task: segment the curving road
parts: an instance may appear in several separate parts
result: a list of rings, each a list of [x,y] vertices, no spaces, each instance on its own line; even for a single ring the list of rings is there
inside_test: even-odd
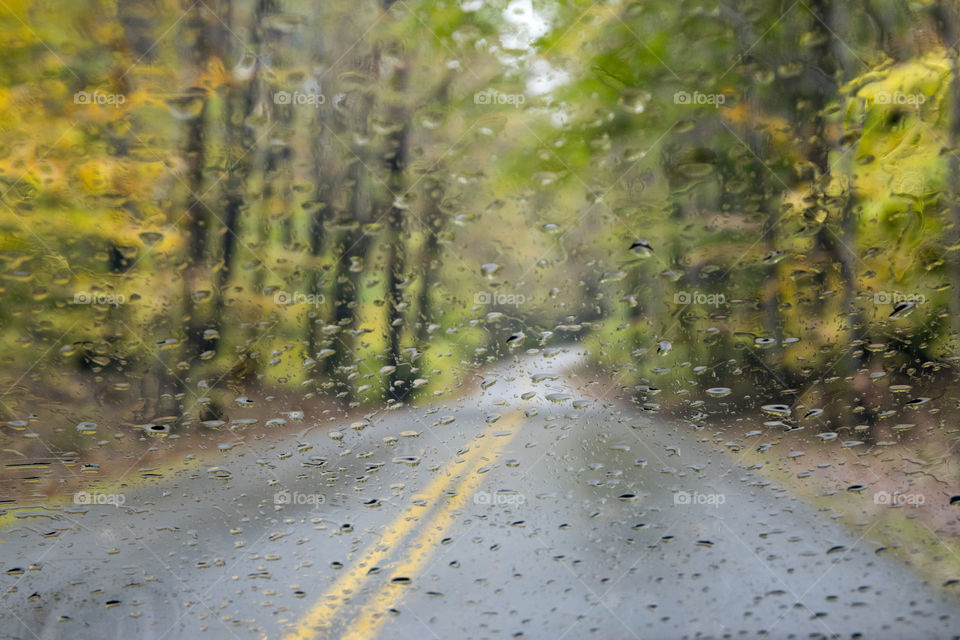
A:
[[[4,572],[0,632],[1,638],[506,638],[656,638],[787,637],[948,638],[960,633],[960,603],[931,588],[894,559],[876,554],[868,529],[863,539],[799,499],[761,483],[727,454],[697,441],[693,435],[626,407],[596,400],[574,373],[582,356],[571,348],[520,357],[489,372],[479,391],[454,403],[386,412],[365,425],[340,424],[332,439],[326,426],[280,443],[252,442],[221,457],[222,472],[197,467],[125,495],[122,507],[99,505],[37,513],[0,535]]]

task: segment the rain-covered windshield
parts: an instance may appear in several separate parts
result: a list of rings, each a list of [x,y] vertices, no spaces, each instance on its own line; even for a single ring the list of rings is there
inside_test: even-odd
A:
[[[67,638],[951,638],[960,634],[960,6],[956,0],[639,1],[451,0],[0,0],[0,636],[17,640]]]

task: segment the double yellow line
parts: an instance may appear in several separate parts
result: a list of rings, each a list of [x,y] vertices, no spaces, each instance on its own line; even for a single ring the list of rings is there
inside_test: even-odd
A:
[[[351,640],[374,638],[386,620],[386,610],[397,605],[403,596],[404,585],[391,582],[394,577],[412,578],[422,571],[446,532],[456,519],[458,510],[462,509],[482,482],[481,468],[490,462],[518,434],[519,428],[499,438],[495,432],[516,427],[520,424],[522,412],[515,412],[503,423],[487,429],[463,456],[448,463],[419,495],[430,504],[437,504],[442,493],[451,488],[449,501],[444,505],[438,505],[436,513],[410,545],[415,548],[394,570],[384,586],[362,609],[342,637]],[[352,565],[313,606],[301,620],[295,629],[287,634],[286,640],[307,640],[330,628],[336,615],[347,605],[351,595],[358,592],[370,570],[394,553],[399,545],[417,526],[420,520],[418,514],[422,507],[411,504],[388,526],[380,538],[368,547],[361,558]]]

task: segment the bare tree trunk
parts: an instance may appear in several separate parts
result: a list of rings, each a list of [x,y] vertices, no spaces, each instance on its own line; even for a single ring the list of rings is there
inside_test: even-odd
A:
[[[209,228],[208,213],[203,199],[205,179],[205,141],[208,97],[191,86],[184,95],[184,101],[201,100],[202,104],[199,112],[188,120],[183,153],[186,166],[187,185],[186,208],[183,223],[187,244],[186,264],[181,274],[183,288],[182,301],[186,340],[180,352],[180,361],[192,362],[203,350],[203,325],[198,317],[194,295],[203,279]],[[188,13],[184,21],[185,40],[189,43],[189,57],[190,82],[201,75],[212,53],[212,45],[204,10],[195,6]],[[161,396],[167,401],[161,404],[171,407],[166,413],[179,414],[182,408],[172,401],[175,396],[171,391],[183,392],[183,382],[171,380],[171,375],[163,375],[160,386]],[[190,105],[185,105],[185,112],[191,109]]]
[[[246,203],[245,193],[252,166],[251,153],[255,140],[246,123],[247,116],[251,113],[259,97],[259,76],[261,63],[258,58],[249,78],[231,85],[225,98],[225,128],[228,175],[224,183],[224,218],[220,252],[221,264],[216,281],[214,306],[210,327],[216,330],[219,337],[205,340],[204,349],[218,350],[226,330],[224,318],[237,251],[237,243],[241,233],[240,220],[242,210]],[[258,30],[263,14],[256,11],[251,31],[251,44],[259,54],[260,40]],[[224,21],[231,26],[230,31],[240,30],[233,17],[233,0],[226,0]],[[229,42],[224,42],[220,47],[225,51],[229,51]],[[239,47],[234,47],[234,58],[241,54]]]
[[[421,200],[426,203],[423,215],[423,223],[426,227],[424,239],[420,250],[419,267],[418,271],[422,280],[416,306],[416,315],[415,344],[418,350],[424,350],[430,341],[430,325],[433,319],[433,313],[431,297],[437,278],[441,248],[439,234],[443,231],[445,220],[443,209],[444,192],[442,183],[435,177],[424,179],[421,191]],[[433,100],[442,104],[447,102],[450,83],[454,76],[448,73],[438,87]]]
[[[313,177],[315,184],[314,194],[308,234],[309,262],[307,269],[307,281],[308,293],[316,299],[320,299],[324,283],[319,263],[323,253],[326,236],[327,215],[329,208],[329,199],[334,190],[331,182],[333,178],[326,170],[325,162],[327,154],[325,144],[326,110],[317,110],[311,133],[311,148],[313,159]],[[320,320],[320,314],[307,312],[304,333],[309,357],[315,357],[318,351],[317,325]],[[323,39],[314,39],[312,45],[312,54],[315,59],[322,59]],[[323,9],[318,6],[316,10],[319,19]]]
[[[441,248],[439,237],[444,220],[441,205],[443,196],[442,187],[438,181],[431,179],[423,187],[423,197],[427,203],[424,222],[426,226],[425,237],[420,251],[419,270],[422,280],[417,303],[417,330],[416,337],[418,348],[422,349],[431,341],[429,328],[433,317],[431,294],[436,282]]]
[[[363,221],[366,217],[366,199],[363,192],[366,186],[364,179],[363,165],[360,161],[352,163],[350,171],[353,187],[349,212],[353,220],[345,221],[351,224],[349,229],[340,234],[335,246],[336,250],[336,263],[334,269],[332,299],[331,304],[333,312],[331,323],[341,328],[334,338],[332,346],[334,353],[327,361],[327,371],[329,375],[340,378],[341,383],[345,385],[345,396],[349,402],[352,398],[348,381],[341,374],[352,356],[354,341],[348,330],[354,319],[355,309],[359,303],[360,281],[364,270],[366,258],[370,245],[370,239],[363,229]]]
[[[403,331],[404,288],[406,280],[404,276],[406,256],[404,246],[404,212],[393,199],[395,194],[400,195],[404,188],[407,159],[407,142],[408,138],[406,110],[403,105],[394,106],[390,109],[391,119],[395,124],[395,130],[388,136],[387,165],[389,175],[387,183],[389,191],[385,196],[391,199],[388,216],[387,256],[386,269],[387,281],[386,302],[387,306],[388,364],[398,367],[385,379],[388,396],[401,397],[407,392],[397,387],[406,381],[400,371],[401,338]],[[395,71],[395,84],[397,92],[402,96],[406,89],[408,70],[405,63]]]
[[[850,415],[839,414],[833,417],[846,425],[864,419],[873,427],[875,419],[875,413],[869,408],[879,391],[877,384],[857,380],[864,375],[857,372],[867,365],[869,354],[863,349],[850,349],[850,345],[864,342],[868,337],[865,332],[865,324],[857,302],[858,281],[857,272],[858,257],[855,252],[857,241],[856,187],[853,160],[856,144],[850,135],[841,134],[831,139],[823,112],[830,100],[836,99],[840,84],[855,73],[849,52],[835,34],[846,32],[849,18],[845,4],[828,0],[817,0],[809,5],[812,16],[811,24],[821,44],[814,48],[814,61],[822,75],[822,90],[816,93],[814,101],[816,146],[811,159],[818,170],[816,194],[818,202],[829,211],[839,209],[839,234],[832,232],[826,224],[819,231],[817,240],[832,262],[839,266],[841,283],[840,305],[847,335],[839,340],[837,345],[838,359],[834,366],[835,375],[845,378],[855,377],[854,384],[847,386],[843,392]],[[834,177],[845,178],[847,183],[840,198],[827,195],[826,187]],[[886,37],[882,23],[877,22],[881,42]],[[835,167],[831,167],[829,159],[831,151],[837,156]],[[861,131],[855,130],[857,141]],[[880,20],[878,13],[874,20]]]
[[[951,79],[949,90],[949,102],[951,113],[948,148],[955,151],[960,143],[960,63],[958,63],[958,17],[952,5],[944,0],[938,0],[934,8],[934,15],[939,36],[949,59]],[[960,246],[960,159],[954,151],[948,155],[949,224],[950,228],[947,246]],[[958,345],[956,350],[960,351],[960,290],[955,286],[951,299],[951,335]],[[960,282],[960,252],[950,250],[947,254],[954,282]]]
[[[309,234],[309,252],[311,259],[311,263],[308,273],[308,293],[316,298],[321,294],[322,284],[322,278],[316,264],[319,259],[323,249],[325,236],[325,215],[326,205],[321,205],[312,213]],[[317,335],[316,331],[317,319],[314,315],[308,313],[305,328],[305,338],[307,345],[308,352],[312,358],[318,351]],[[320,183],[322,172],[322,159],[318,156],[315,160],[316,172],[318,183],[318,196],[321,189]]]
[[[340,393],[349,403],[353,401],[350,379],[354,364],[348,364],[358,343],[356,335],[348,328],[355,320],[355,311],[360,302],[361,280],[371,242],[363,226],[368,222],[371,208],[368,195],[364,191],[370,187],[365,179],[366,155],[362,147],[352,151],[349,179],[352,183],[351,197],[345,220],[340,220],[349,227],[337,238],[332,293],[332,323],[340,327],[339,333],[334,336],[332,347],[334,353],[327,361],[327,371],[332,377],[339,378],[344,390]],[[349,126],[360,136],[367,136],[374,103],[374,97],[368,92],[359,97],[360,103],[352,106],[347,117]],[[374,75],[380,64],[379,50],[375,47],[371,53],[360,58],[357,65],[360,71]]]
[[[762,235],[767,255],[772,258],[778,253],[777,230],[780,220],[776,197],[771,197],[771,187],[768,180],[768,169],[764,166],[766,151],[760,132],[753,123],[760,121],[760,108],[755,85],[752,80],[748,80],[744,91],[743,102],[749,110],[752,122],[747,122],[741,134],[752,155],[748,177],[753,181],[752,189],[748,192],[758,199],[761,210],[766,212],[762,228]],[[770,259],[764,269],[764,282],[761,288],[761,308],[764,337],[774,340],[766,358],[771,366],[783,376],[784,370],[782,359],[783,324],[780,312],[780,282],[778,260]],[[728,11],[734,15],[735,31],[737,35],[740,60],[744,62],[752,69],[754,64],[749,52],[756,39],[745,17],[740,13],[728,7]]]

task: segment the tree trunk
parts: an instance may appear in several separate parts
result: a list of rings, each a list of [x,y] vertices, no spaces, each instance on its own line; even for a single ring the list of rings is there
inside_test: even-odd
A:
[[[397,398],[405,395],[409,388],[398,389],[397,385],[409,382],[400,372],[401,337],[403,333],[403,301],[406,278],[404,277],[406,254],[404,247],[404,211],[392,200],[404,191],[408,150],[407,145],[408,135],[407,124],[401,124],[388,137],[387,146],[388,192],[385,196],[391,200],[387,216],[388,236],[388,255],[386,264],[387,286],[386,296],[388,344],[388,364],[398,367],[385,380],[387,395]],[[406,89],[408,69],[404,66],[396,70],[395,83],[397,91],[402,96]],[[400,105],[390,108],[391,120],[396,123],[406,123],[408,118],[404,106]]]
[[[960,143],[960,65],[958,61],[958,17],[952,6],[944,0],[938,0],[934,8],[934,14],[938,32],[949,60],[951,78],[948,97],[948,102],[951,112],[948,149],[952,151],[949,155],[947,180],[949,196],[949,231],[947,247],[960,247],[960,160],[955,151]],[[960,288],[954,286],[951,298],[951,333],[956,345],[955,349],[960,354]],[[960,251],[951,250],[946,253],[954,282],[960,282]]]

